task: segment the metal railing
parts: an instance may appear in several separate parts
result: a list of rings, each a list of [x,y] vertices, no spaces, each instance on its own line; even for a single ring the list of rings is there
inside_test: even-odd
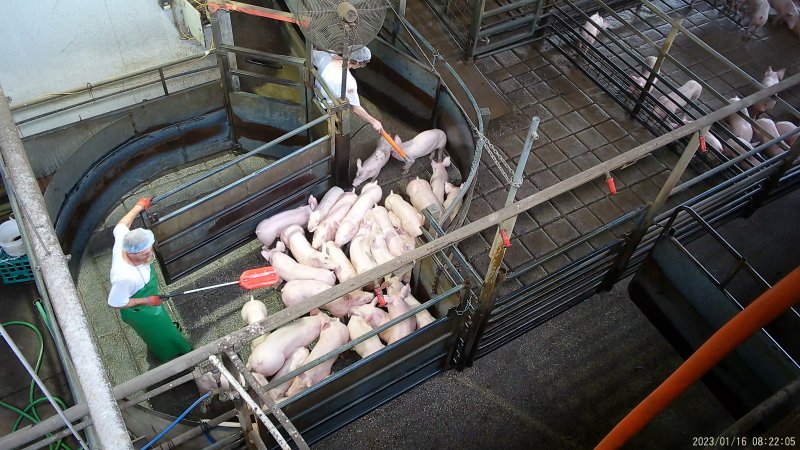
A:
[[[90,94],[91,98],[16,121],[16,125],[21,125],[80,107],[156,84],[161,84],[163,97],[178,91],[169,91],[167,81],[184,77],[208,70],[217,69],[215,64],[170,75],[165,75],[164,70],[174,67],[198,62],[203,60],[211,54],[216,54],[215,50],[211,49],[201,53],[188,56],[164,63],[142,69],[126,74],[106,79],[60,93],[50,94],[10,106],[12,112],[22,112],[32,107],[62,102],[66,98]],[[157,73],[157,78],[128,87],[123,86],[111,92],[96,96],[92,95],[98,89],[128,82],[141,77],[150,76]]]
[[[375,280],[400,270],[404,270],[422,259],[449,247],[472,235],[496,225],[508,219],[593,180],[604,176],[607,172],[632,163],[668,144],[692,134],[733,113],[786,89],[800,84],[800,75],[795,75],[775,85],[749,96],[734,104],[726,106],[689,124],[680,127],[598,165],[510,205],[485,217],[450,232],[407,253],[301,302],[217,340],[205,345],[115,387],[113,391],[116,398],[124,398],[199,364],[204,363],[208,356],[242,346],[256,338],[306,314],[310,311],[371,283]],[[572,267],[564,269],[559,275],[582,276],[578,283],[569,284],[565,290],[552,288],[554,294],[542,300],[548,306],[535,311],[539,320],[561,312],[587,295],[596,291],[607,274],[607,270],[594,270],[590,273],[571,271]],[[22,445],[45,434],[59,429],[60,421],[56,418],[50,418],[33,427],[0,438],[0,447]],[[585,257],[580,263],[594,263],[596,259],[602,264],[595,267],[605,269],[602,265],[617,256],[609,252],[618,248],[613,243],[604,254]],[[85,402],[66,410],[65,415],[73,422],[86,416],[87,406]],[[519,324],[515,333],[521,333],[536,320]],[[623,269],[631,270],[630,260]],[[691,148],[686,151],[694,153],[697,148]],[[721,191],[716,195],[725,195],[727,191]],[[500,301],[498,307],[508,302]],[[493,345],[503,345],[500,340]],[[543,306],[535,303],[534,307]]]

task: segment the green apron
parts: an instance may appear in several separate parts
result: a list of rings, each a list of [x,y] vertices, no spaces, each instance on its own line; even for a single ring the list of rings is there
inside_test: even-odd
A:
[[[120,309],[121,317],[124,322],[133,328],[159,360],[165,362],[177,356],[187,353],[192,349],[191,345],[178,330],[163,305],[156,306],[139,306]],[[151,264],[151,276],[145,286],[131,296],[131,298],[146,298],[150,296],[159,295],[155,267]]]

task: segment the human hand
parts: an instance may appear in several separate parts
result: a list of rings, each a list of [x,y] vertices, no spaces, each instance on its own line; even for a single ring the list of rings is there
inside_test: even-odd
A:
[[[143,197],[139,198],[136,204],[138,206],[145,210],[151,207],[151,203],[152,197]]]
[[[150,306],[157,306],[161,305],[162,301],[161,297],[156,295],[157,296],[150,296],[146,298],[147,305]]]
[[[382,123],[380,121],[376,120],[373,123],[372,121],[372,126],[374,130],[380,133],[382,131],[383,131]]]

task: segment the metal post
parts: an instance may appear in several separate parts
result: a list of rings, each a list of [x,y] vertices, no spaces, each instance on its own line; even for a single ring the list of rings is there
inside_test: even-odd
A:
[[[8,169],[6,182],[10,184],[15,193],[26,208],[27,222],[35,232],[35,237],[31,242],[35,258],[39,261],[43,277],[70,354],[102,447],[120,449],[133,449],[112,392],[110,384],[91,333],[64,255],[48,214],[41,191],[30,165],[4,93],[0,86],[0,153]]]
[[[507,242],[514,228],[517,216],[515,215],[499,224],[489,254],[489,264],[479,296],[473,320],[473,329],[465,341],[465,351],[460,366],[471,363],[474,357],[480,337],[484,330],[497,296],[498,288],[505,278],[505,269],[500,269],[506,250]],[[539,117],[533,117],[526,138],[504,206],[508,206],[516,200],[516,194],[521,183],[534,140],[538,138]]]
[[[269,409],[273,415],[283,426],[300,450],[310,450],[308,445],[296,428],[281,409],[277,405],[264,386],[259,383],[234,351],[228,350],[226,354],[236,368],[244,378],[246,382],[256,393]]]
[[[476,51],[477,43],[481,25],[483,12],[484,12],[486,0],[473,0],[472,19],[465,47],[465,57],[468,61],[472,60]]]
[[[284,450],[291,450],[288,444],[277,429],[268,418],[264,412],[246,391],[237,380],[227,369],[221,361],[214,355],[210,355],[208,359],[215,366],[228,381],[233,388],[238,392],[241,397],[254,412],[256,415],[268,429],[279,445]]]
[[[779,185],[780,180],[793,165],[800,155],[800,137],[796,136],[796,139],[788,153],[773,174],[766,179],[761,190],[753,196],[744,209],[744,217],[748,217],[760,207],[769,196],[772,190]]]
[[[648,94],[655,80],[656,74],[660,72],[661,67],[669,52],[684,19],[683,17],[679,17],[674,19],[669,33],[660,50],[659,55],[654,66],[651,71],[635,105],[631,113],[631,117],[635,117],[641,109],[643,101]]]
[[[166,82],[164,75],[163,68],[159,68],[158,71],[163,90],[165,96],[168,96],[169,94],[168,88]]]
[[[227,51],[221,51],[223,43],[222,38],[222,34],[219,21],[219,15],[222,11],[229,12],[221,9],[208,13],[212,28],[212,33],[214,45],[218,51],[218,55],[217,60],[220,72],[220,78],[223,91],[225,107],[228,118],[231,139],[235,146],[239,147],[238,140],[238,132],[237,134],[234,118],[234,113],[232,109],[230,97],[231,87],[229,56]]]
[[[616,283],[626,267],[630,259],[652,223],[654,218],[666,201],[690,162],[699,147],[699,136],[708,132],[710,125],[694,133],[681,156],[662,187],[656,198],[643,212],[634,228],[628,235],[618,257],[607,273],[600,287],[605,290],[609,290]]]

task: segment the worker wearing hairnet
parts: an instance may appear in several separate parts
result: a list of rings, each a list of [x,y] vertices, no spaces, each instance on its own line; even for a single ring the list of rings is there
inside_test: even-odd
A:
[[[150,206],[150,198],[141,198],[136,204],[118,223],[113,230],[114,242],[110,274],[111,288],[108,298],[109,306],[120,309],[122,320],[133,328],[157,357],[164,362],[191,350],[191,345],[178,330],[161,302],[154,264],[153,246],[155,239],[152,231],[140,228],[130,229],[134,219],[142,211]]]
[[[360,103],[357,84],[349,69],[363,68],[371,60],[371,51],[365,46],[354,51],[350,54],[346,80],[346,90],[345,97],[351,106],[354,113],[369,123],[378,133],[383,129],[382,124],[365,110]],[[317,69],[320,77],[331,90],[334,95],[338,97],[341,95],[342,83],[342,71],[343,61],[340,55],[323,51],[313,50],[312,59],[313,63]],[[317,81],[317,86],[328,101],[331,101],[325,90],[320,88]]]

